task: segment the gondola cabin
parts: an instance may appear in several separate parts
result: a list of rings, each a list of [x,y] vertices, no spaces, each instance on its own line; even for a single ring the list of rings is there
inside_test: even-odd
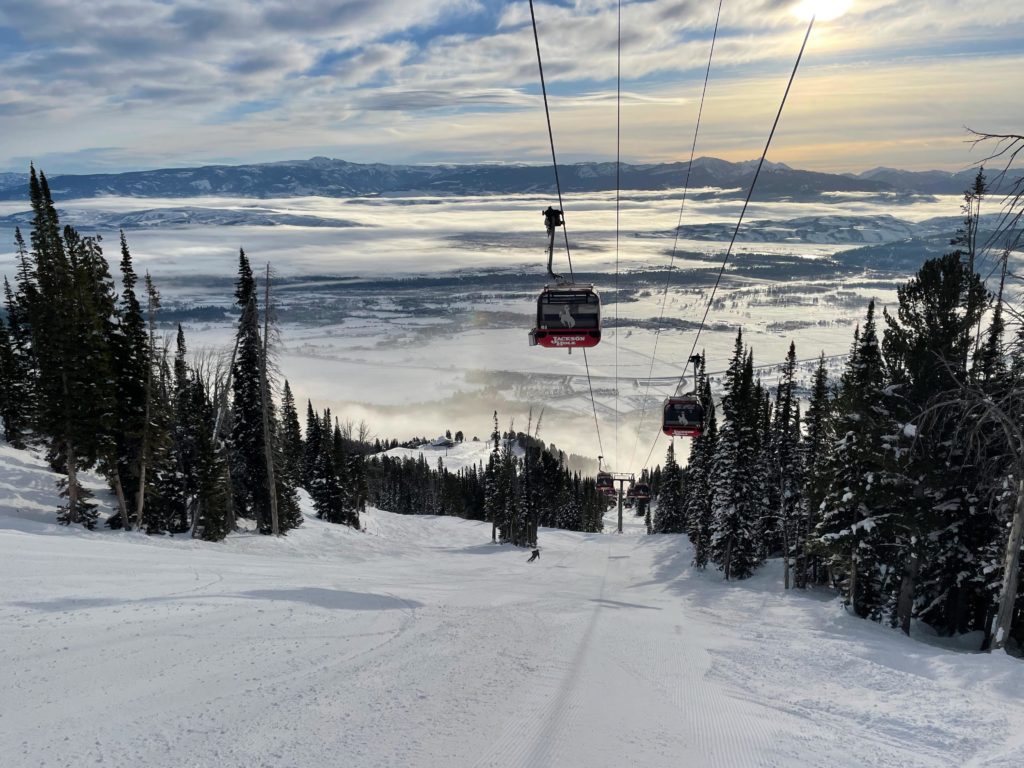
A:
[[[667,435],[675,437],[699,437],[702,433],[704,418],[704,410],[698,398],[693,395],[671,397],[665,400],[663,411],[663,432]]]
[[[538,345],[549,348],[583,348],[597,346],[601,337],[600,314],[600,297],[591,285],[550,285],[545,287],[538,299],[536,326],[530,333],[530,346]]]
[[[596,480],[597,490],[607,496],[611,496],[615,495],[614,482],[611,474],[607,472],[599,471]]]
[[[631,490],[634,496],[637,501],[650,500],[650,488],[648,484],[644,483],[637,483]]]

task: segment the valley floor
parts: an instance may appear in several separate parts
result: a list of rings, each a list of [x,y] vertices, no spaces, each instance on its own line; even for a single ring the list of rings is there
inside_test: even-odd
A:
[[[0,670],[0,754],[4,768],[106,766],[158,768],[308,767],[601,766],[1018,766],[1024,763],[1024,664],[1016,660],[941,649],[847,616],[829,595],[782,593],[775,563],[747,583],[724,583],[717,572],[694,572],[683,537],[639,535],[635,524],[622,536],[543,531],[541,561],[527,565],[528,552],[490,544],[488,525],[448,518],[411,518],[370,511],[365,534],[311,520],[284,539],[238,536],[220,545],[126,534],[76,532],[43,524],[0,526],[0,630],[5,658]]]

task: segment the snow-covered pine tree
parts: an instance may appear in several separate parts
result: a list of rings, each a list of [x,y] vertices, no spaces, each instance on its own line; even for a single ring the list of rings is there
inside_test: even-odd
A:
[[[664,465],[662,471],[662,478],[652,523],[652,529],[654,533],[662,534],[667,533],[683,533],[686,529],[686,518],[683,504],[682,471],[675,458],[674,439],[669,444]]]
[[[281,448],[283,459],[282,470],[288,474],[294,484],[300,484],[302,471],[304,449],[301,428],[293,395],[288,381],[284,380],[281,407]]]
[[[864,325],[855,335],[854,345],[847,363],[835,412],[835,442],[825,471],[828,489],[821,505],[821,518],[816,530],[819,544],[827,557],[833,584],[838,587],[846,603],[858,615],[880,621],[894,612],[900,586],[899,561],[891,548],[898,519],[903,477],[898,464],[896,435],[899,428],[891,411],[891,399],[886,391],[885,369],[877,336],[873,300],[869,305]]]
[[[979,471],[968,457],[967,446],[958,438],[963,414],[947,407],[941,419],[927,421],[913,439],[899,430],[901,450],[911,458],[907,470],[914,483],[914,502],[902,505],[899,529],[888,550],[901,558],[895,563],[908,583],[905,590],[915,595],[922,619],[946,634],[982,629],[988,601],[981,575],[976,573],[977,554],[998,526],[987,505],[980,502]],[[882,344],[894,394],[898,421],[905,424],[918,416],[937,397],[957,391],[968,379],[967,365],[981,318],[987,308],[988,294],[979,276],[971,271],[968,253],[958,251],[925,262],[915,277],[899,289],[897,315],[885,313],[886,329]],[[967,249],[976,224],[966,224]],[[901,623],[909,630],[910,604]]]
[[[175,438],[176,414],[173,377],[166,350],[154,350],[156,372],[149,386],[148,425],[145,434],[146,496],[142,511],[142,526],[149,533],[184,533],[190,527],[188,482],[183,469]]]
[[[194,509],[196,517],[196,532],[200,538],[209,541],[220,541],[230,533],[233,523],[229,494],[228,469],[224,451],[219,443],[220,438],[214,436],[216,409],[208,396],[203,381],[197,376],[190,383],[187,390],[191,396],[187,410],[189,421],[185,428],[188,442],[193,446],[193,470],[194,484],[191,489],[190,509]]]
[[[771,486],[777,489],[775,496],[778,513],[777,529],[781,537],[784,566],[784,585],[787,590],[793,585],[792,572],[798,559],[803,558],[802,543],[798,533],[802,493],[804,481],[802,470],[800,440],[801,440],[799,402],[794,391],[796,367],[796,355],[795,344],[791,343],[778,383],[771,433],[772,475],[769,481]]]
[[[771,395],[758,376],[754,382],[753,397],[756,420],[752,427],[753,446],[752,451],[752,486],[755,490],[757,529],[756,534],[759,544],[761,561],[775,555],[781,555],[783,551],[783,540],[778,512],[780,504],[778,483],[774,476],[775,463],[772,442],[772,408]],[[747,366],[753,379],[753,355],[751,350],[748,354]]]
[[[828,486],[827,470],[835,440],[832,418],[832,396],[823,352],[813,377],[810,400],[804,422],[807,431],[801,445],[801,470],[804,483],[799,516],[795,532],[795,544],[796,550],[794,583],[799,589],[814,584],[824,584],[827,580],[827,572],[815,543],[817,538],[816,529],[820,521],[820,508]]]
[[[301,475],[302,480],[301,484],[308,489],[308,485],[314,480],[316,463],[318,459],[322,440],[322,427],[319,417],[314,410],[310,400],[307,400],[306,427],[305,433],[306,437],[303,446],[302,470]]]
[[[232,379],[233,400],[230,451],[232,462],[231,474],[234,488],[234,507],[236,516],[254,520],[261,532],[270,533],[269,489],[267,484],[266,463],[260,376],[262,349],[255,293],[250,293],[249,302],[243,310],[238,329],[238,347]],[[239,292],[246,278],[244,272],[239,276]]]
[[[5,281],[5,300],[13,360],[13,388],[8,395],[14,409],[22,415],[22,421],[17,427],[18,433],[16,446],[21,444],[21,438],[33,429],[37,413],[38,364],[33,339],[36,328],[34,324],[35,313],[39,311],[38,290],[34,274],[34,260],[28,252],[20,229],[15,228],[15,239],[18,262],[14,291],[9,290]]]
[[[317,517],[331,523],[350,524],[343,491],[336,469],[334,451],[326,444],[319,452],[314,466],[313,477],[307,488],[313,502]]]
[[[143,463],[147,387],[152,383],[152,365],[156,364],[152,357],[151,342],[142,308],[135,291],[138,280],[125,234],[120,231],[122,289],[116,311],[116,326],[113,330],[113,359],[117,404],[117,464],[132,518],[136,525],[144,500],[139,494]]]
[[[752,365],[752,358],[745,354],[742,331],[738,331],[733,353],[725,378],[725,390],[722,401],[723,424],[719,431],[716,445],[712,486],[713,531],[711,538],[711,558],[722,570],[726,579],[741,579],[749,577],[760,562],[760,533],[764,491],[755,471],[755,457],[753,453],[757,440],[755,433],[762,416],[761,405],[755,399]]]
[[[705,413],[702,434],[693,440],[688,466],[689,488],[685,513],[687,524],[686,531],[694,550],[693,566],[705,569],[710,556],[710,544],[713,525],[712,508],[712,477],[717,436],[717,421],[715,405],[702,353],[697,375],[697,387]]]
[[[16,393],[19,382],[19,376],[12,346],[7,322],[0,318],[0,417],[3,421],[3,437],[9,443],[20,443],[24,427],[24,417],[17,401]],[[4,284],[6,293],[10,294],[10,288],[5,278]]]

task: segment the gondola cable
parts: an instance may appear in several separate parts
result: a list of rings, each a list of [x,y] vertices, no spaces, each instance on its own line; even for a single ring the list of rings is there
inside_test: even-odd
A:
[[[557,193],[559,204],[559,210],[563,212],[562,223],[567,259],[571,281],[575,282],[570,250],[567,228],[564,223],[564,206],[560,183],[552,125],[545,81],[533,0],[529,0],[529,5],[534,39],[547,126]],[[583,353],[594,422],[601,455],[604,453],[591,376],[586,347]]]
[[[672,270],[677,253],[681,225],[688,192],[704,106],[720,21],[723,0],[719,0],[705,75],[696,121],[680,207],[663,294],[644,396],[641,402],[641,414],[630,462],[631,467],[634,461],[647,410],[647,406],[662,324],[665,314],[668,292],[671,284]]]
[[[815,22],[815,16],[811,16],[809,23],[771,129],[751,182],[742,208],[705,309],[703,316],[694,338],[689,357],[693,356],[714,301],[715,296],[736,241],[742,223],[777,127]],[[647,468],[661,432],[655,437],[643,466]],[[681,387],[685,379],[685,371],[679,380],[676,390]]]
[[[619,280],[620,238],[621,157],[621,0],[618,0],[617,19],[617,57],[616,98],[616,160],[615,241],[615,331],[614,361],[615,381],[614,389],[615,395],[614,406],[615,422],[614,433],[616,466],[619,462],[619,337],[621,328],[619,324],[620,285]]]

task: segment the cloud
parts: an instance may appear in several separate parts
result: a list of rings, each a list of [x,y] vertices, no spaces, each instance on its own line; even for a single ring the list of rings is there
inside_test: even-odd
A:
[[[251,160],[321,153],[400,161],[416,158],[499,160],[544,159],[528,147],[545,133],[539,124],[537,66],[527,3],[509,0],[312,0],[299,4],[278,0],[226,0],[216,5],[160,0],[37,0],[31,3],[0,2],[0,38],[17,41],[0,62],[0,132],[5,138],[0,167],[11,166],[15,158],[115,144],[145,165],[229,156]],[[1005,66],[1020,66],[1011,54],[1024,36],[1024,5],[1014,0],[992,0],[981,6],[962,0],[858,0],[845,17],[816,27],[797,81],[798,90],[815,84],[818,109],[794,103],[784,125],[802,144],[778,137],[792,159],[834,169],[853,159],[841,143],[857,146],[857,164],[897,164],[910,145],[902,142],[919,132],[927,149],[912,153],[914,163],[949,164],[954,137],[963,123],[1024,126],[1024,111]],[[679,155],[680,135],[690,131],[688,107],[700,92],[717,4],[695,0],[639,0],[622,5],[622,62],[631,160],[654,160]],[[794,0],[725,3],[709,90],[707,146],[751,156],[764,138],[751,113],[776,102],[802,35],[802,22],[790,13]],[[616,72],[617,3],[608,0],[535,3],[557,135],[567,157],[604,156],[611,115],[609,99]],[[890,153],[870,160],[870,151]]]

